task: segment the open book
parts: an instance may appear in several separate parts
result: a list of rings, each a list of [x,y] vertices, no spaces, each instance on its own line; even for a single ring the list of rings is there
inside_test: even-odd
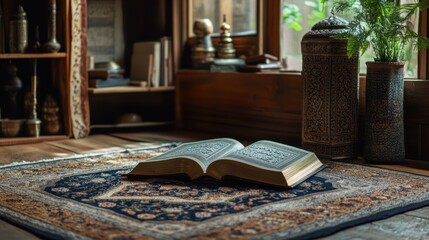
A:
[[[127,176],[160,176],[180,174],[187,174],[191,179],[195,179],[205,175],[220,180],[224,177],[229,176],[271,185],[286,187],[293,187],[324,168],[324,166],[314,153],[276,142],[265,140],[258,141],[245,147],[239,142],[233,139],[227,138],[220,138],[194,142],[184,143],[173,149],[162,154],[139,163]]]

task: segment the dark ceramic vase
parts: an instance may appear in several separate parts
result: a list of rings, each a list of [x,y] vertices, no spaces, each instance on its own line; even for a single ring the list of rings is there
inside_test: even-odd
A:
[[[0,108],[2,114],[0,118],[8,118],[15,119],[19,118],[19,106],[17,98],[22,88],[22,84],[21,80],[17,75],[17,67],[10,62],[3,71],[2,78],[0,82]]]
[[[397,164],[403,162],[405,158],[404,133],[403,115],[404,77],[404,64],[395,62],[394,63],[380,62],[367,62],[366,92],[365,129],[364,157],[366,161],[370,163]]]
[[[46,42],[43,46],[43,51],[49,53],[55,53],[59,51],[61,47],[61,44],[57,42],[56,35],[56,0],[49,0],[48,3],[48,13],[49,17],[48,21],[48,42]]]

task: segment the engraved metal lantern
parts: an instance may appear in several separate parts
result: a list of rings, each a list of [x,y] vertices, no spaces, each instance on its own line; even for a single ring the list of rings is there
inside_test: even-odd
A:
[[[357,156],[358,130],[358,56],[347,57],[347,40],[333,37],[337,34],[346,30],[348,22],[336,16],[331,16],[314,25],[310,31],[304,35],[301,44],[303,59],[303,111],[302,134],[302,148],[315,152],[320,157],[334,159],[349,158]]]

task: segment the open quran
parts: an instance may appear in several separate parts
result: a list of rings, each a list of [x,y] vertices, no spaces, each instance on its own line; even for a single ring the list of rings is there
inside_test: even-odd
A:
[[[229,138],[219,138],[180,144],[175,148],[164,153],[139,163],[126,175],[130,177],[136,176],[147,177],[186,174],[191,179],[196,179],[203,176],[208,176],[220,180],[227,176],[282,187],[293,187],[324,168],[324,166],[314,153],[294,147],[276,142],[265,140],[261,140],[253,143],[245,147],[243,144],[236,140]]]

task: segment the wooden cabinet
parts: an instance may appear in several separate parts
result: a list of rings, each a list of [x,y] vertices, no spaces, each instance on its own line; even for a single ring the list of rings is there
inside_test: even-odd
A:
[[[297,146],[300,144],[301,125],[302,83],[300,74],[287,75],[280,73],[212,73],[207,71],[183,70],[177,73],[176,80],[176,119],[177,127],[182,130],[204,132],[241,139],[255,140],[262,139],[269,139]]]
[[[46,53],[41,49],[35,52],[31,53],[27,50],[23,53],[11,53],[7,44],[10,37],[10,30],[9,23],[12,17],[12,14],[18,1],[12,0],[2,0],[3,12],[1,22],[4,26],[4,49],[0,55],[0,66],[2,74],[0,81],[0,85],[3,86],[2,90],[7,91],[8,84],[6,70],[11,63],[17,70],[17,76],[21,82],[21,85],[15,94],[16,106],[12,108],[4,103],[7,101],[3,99],[2,119],[7,118],[22,119],[24,123],[18,135],[14,137],[6,137],[5,134],[0,134],[0,145],[7,145],[38,142],[49,140],[62,139],[68,138],[72,135],[70,115],[70,79],[69,75],[70,71],[70,27],[71,23],[70,4],[70,0],[56,0],[56,15],[55,13],[56,38],[61,45],[60,51],[53,53]],[[25,12],[26,11],[28,44],[32,44],[35,40],[37,35],[35,29],[38,28],[39,41],[42,46],[48,41],[49,9],[48,0],[40,1],[24,0],[20,2]],[[37,91],[37,117],[42,120],[41,132],[39,137],[29,137],[25,130],[25,122],[29,117],[25,110],[25,97],[32,88],[32,81],[31,79],[34,74],[34,63],[36,63],[38,80]],[[61,130],[56,134],[46,133],[43,120],[44,116],[42,107],[48,95],[53,96],[59,108],[58,117]]]

